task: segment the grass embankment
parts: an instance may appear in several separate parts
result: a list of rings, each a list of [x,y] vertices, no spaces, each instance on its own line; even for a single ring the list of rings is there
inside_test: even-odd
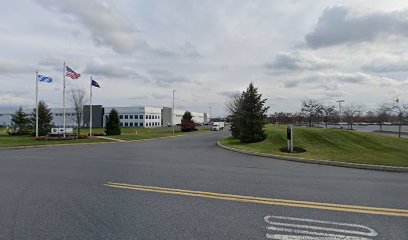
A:
[[[25,146],[38,145],[61,144],[69,144],[88,143],[107,142],[111,142],[115,140],[113,140],[98,138],[87,139],[65,140],[55,140],[51,141],[41,140],[34,140],[34,138],[29,136],[9,136],[4,128],[0,128],[0,147],[6,147]],[[135,140],[150,139],[164,137],[168,137],[173,136],[172,129],[166,128],[122,128],[122,135],[112,136],[107,137],[128,141]],[[97,128],[93,130],[93,134],[104,134],[104,128]],[[189,133],[183,133],[179,128],[175,128],[175,135],[184,135]],[[81,129],[81,134],[89,134],[89,129]],[[204,132],[210,129],[199,128],[198,132]]]
[[[299,127],[294,129],[294,146],[306,149],[308,152],[292,154],[281,152],[279,149],[287,146],[286,131],[286,127],[278,126],[274,127],[268,127],[264,129],[268,135],[267,139],[258,143],[242,144],[237,140],[230,137],[221,141],[223,144],[235,148],[251,151],[304,158],[313,159],[332,160],[345,162],[408,167],[408,139],[380,135],[373,133],[368,133],[337,129],[320,129]]]

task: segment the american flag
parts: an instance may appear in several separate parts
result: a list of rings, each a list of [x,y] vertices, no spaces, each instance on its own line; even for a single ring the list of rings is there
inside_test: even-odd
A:
[[[71,77],[73,79],[78,79],[81,75],[78,73],[77,73],[67,66],[66,67],[66,76]]]

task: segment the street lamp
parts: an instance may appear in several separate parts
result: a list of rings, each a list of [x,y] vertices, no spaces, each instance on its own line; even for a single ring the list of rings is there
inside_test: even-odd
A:
[[[211,115],[212,113],[211,114],[212,110],[212,108],[213,107],[209,106],[209,113],[210,113],[208,117],[208,120],[206,121],[210,122]]]
[[[339,117],[340,125],[342,123],[342,119],[341,104],[341,103],[346,101],[343,100],[337,100],[339,101],[335,101],[339,103]]]
[[[172,93],[173,93],[172,108],[172,122],[171,120],[172,124],[172,134],[175,135],[174,124],[174,95],[176,90],[173,90]]]

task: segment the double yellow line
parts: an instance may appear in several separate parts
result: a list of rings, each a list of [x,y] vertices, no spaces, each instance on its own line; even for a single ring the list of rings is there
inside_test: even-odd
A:
[[[108,182],[103,185],[105,186],[115,188],[139,191],[152,192],[168,194],[215,199],[231,201],[253,203],[272,205],[307,208],[325,210],[357,213],[372,214],[391,216],[408,217],[408,210],[404,209],[381,208],[373,207],[349,205],[303,201],[290,200],[258,197],[219,193],[199,191],[187,190],[171,188],[156,187],[152,186],[137,185],[121,183]]]

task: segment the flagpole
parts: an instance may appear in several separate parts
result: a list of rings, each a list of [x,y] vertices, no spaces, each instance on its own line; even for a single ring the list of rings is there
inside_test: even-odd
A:
[[[36,121],[35,136],[37,137],[39,136],[38,129],[39,125],[38,120],[39,119],[38,112],[38,70],[36,70],[36,97]]]
[[[65,139],[66,135],[65,133],[66,129],[66,118],[65,101],[65,76],[66,64],[64,60],[63,67],[63,130],[64,128],[63,136]]]
[[[92,75],[90,78],[90,124],[89,122],[90,129],[89,134],[90,132],[89,136],[92,137]]]

